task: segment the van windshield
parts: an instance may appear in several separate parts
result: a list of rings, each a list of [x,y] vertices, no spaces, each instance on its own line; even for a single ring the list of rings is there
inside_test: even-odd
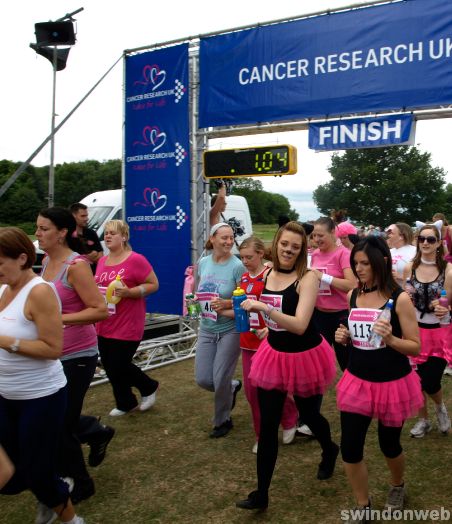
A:
[[[97,231],[111,213],[113,208],[112,206],[97,206],[91,207],[91,205],[88,209],[89,216],[88,227]]]

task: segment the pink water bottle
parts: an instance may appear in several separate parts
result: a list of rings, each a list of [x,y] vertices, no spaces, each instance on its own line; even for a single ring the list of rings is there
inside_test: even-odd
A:
[[[439,299],[439,303],[442,307],[449,308],[449,301],[447,296],[447,292],[444,288],[441,292]],[[451,321],[450,312],[447,312],[440,320],[440,325],[445,326],[449,325]]]

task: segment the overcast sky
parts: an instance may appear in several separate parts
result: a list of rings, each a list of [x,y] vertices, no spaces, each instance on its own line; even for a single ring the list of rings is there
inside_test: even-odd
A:
[[[154,2],[147,0],[135,0],[131,2],[89,1],[37,0],[29,2],[2,2],[0,9],[0,37],[2,52],[2,75],[0,103],[2,122],[0,133],[0,159],[22,161],[29,157],[50,133],[52,92],[52,67],[49,61],[38,55],[28,45],[35,41],[34,24],[59,18],[84,6],[84,10],[77,15],[77,42],[70,52],[66,69],[57,73],[56,111],[60,120],[69,112],[121,55],[124,50],[235,27],[332,9],[361,2],[348,0],[281,0],[277,2],[264,2],[256,0],[229,0],[221,3],[201,0]],[[103,160],[122,157],[122,96],[123,70],[121,61],[57,134],[55,144],[55,163],[92,159]],[[296,175],[280,178],[262,177],[265,189],[286,194],[303,219],[316,218],[318,214],[311,200],[312,190],[328,180],[329,153],[314,153],[307,148],[307,131],[266,136],[250,136],[240,141],[246,145],[289,143],[297,146],[299,171]],[[432,165],[443,167],[448,174],[448,182],[452,182],[452,156],[450,152],[450,138],[452,134],[452,120],[446,119],[417,122],[416,142],[422,150],[432,153]],[[50,157],[50,149],[48,145],[31,163],[35,165],[48,165]],[[222,147],[237,145],[237,139],[221,139]]]

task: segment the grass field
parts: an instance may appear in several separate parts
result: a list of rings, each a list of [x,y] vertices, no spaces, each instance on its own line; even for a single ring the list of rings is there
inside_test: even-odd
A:
[[[253,223],[253,233],[263,241],[266,243],[271,243],[276,232],[278,228],[277,224],[257,224]]]
[[[322,482],[315,479],[319,455],[319,447],[316,441],[298,437],[290,446],[281,446],[270,494],[269,510],[259,514],[237,510],[233,503],[255,489],[255,456],[251,452],[254,438],[248,406],[242,392],[238,396],[237,405],[233,413],[234,429],[227,437],[216,440],[208,439],[213,402],[212,395],[196,386],[193,377],[193,359],[154,370],[151,375],[161,382],[156,405],[150,411],[113,419],[106,416],[113,406],[110,384],[93,387],[88,393],[85,405],[85,413],[101,415],[103,421],[114,426],[117,432],[109,447],[104,464],[91,470],[98,491],[95,496],[77,506],[77,510],[86,520],[87,524],[163,524],[296,523],[319,524],[340,523],[340,511],[354,504],[340,461],[333,478]],[[424,440],[409,439],[408,432],[413,423],[409,421],[403,433],[403,443],[407,456],[406,481],[409,495],[408,508],[419,509],[452,508],[452,476],[450,472],[452,461],[451,435],[446,437],[433,430]],[[373,422],[367,439],[366,452],[370,475],[370,485],[375,508],[382,510],[387,490],[387,471],[376,440],[376,426]],[[30,492],[12,497],[0,496],[0,523],[5,524],[34,523],[35,501]],[[335,407],[334,391],[329,391],[325,398],[322,411],[330,421],[335,440],[340,441],[339,415]],[[452,412],[452,377],[443,377],[446,402]]]

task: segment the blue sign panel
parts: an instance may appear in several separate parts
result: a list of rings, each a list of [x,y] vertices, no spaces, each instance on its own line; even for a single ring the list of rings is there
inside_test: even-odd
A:
[[[366,148],[408,144],[414,142],[414,120],[412,115],[391,115],[384,117],[375,117],[328,121],[309,125],[309,148],[319,151],[327,151],[354,148]]]
[[[203,38],[200,45],[200,127],[243,124],[314,117],[336,116],[362,112],[394,110],[403,111],[452,103],[452,2],[448,0],[411,0],[395,3],[385,4],[260,27],[221,35]]]
[[[182,314],[182,298],[185,268],[191,263],[190,205],[189,119],[188,112],[188,46],[185,44],[126,57],[126,111],[125,149],[126,219],[130,228],[132,249],[146,256],[153,266],[160,283],[160,290],[149,298],[148,309],[159,313]]]

